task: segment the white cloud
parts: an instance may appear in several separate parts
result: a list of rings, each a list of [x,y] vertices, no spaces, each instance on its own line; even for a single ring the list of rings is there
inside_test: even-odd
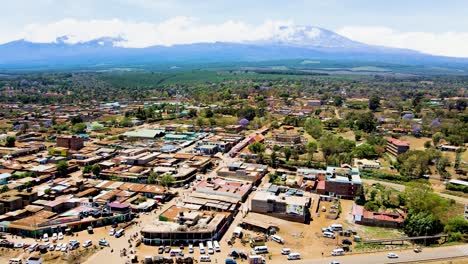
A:
[[[67,42],[72,43],[88,41],[104,36],[111,37],[121,37],[126,40],[116,45],[127,47],[145,47],[153,45],[166,45],[183,44],[203,42],[240,42],[251,41],[268,38],[274,35],[282,25],[292,25],[292,22],[286,21],[273,21],[269,20],[259,25],[251,25],[238,21],[229,20],[220,24],[202,24],[195,18],[179,16],[159,23],[133,22],[116,19],[108,20],[91,20],[87,21],[71,19],[66,19],[47,24],[31,24],[26,26],[20,35],[24,39],[35,42],[54,42],[58,36],[69,36]]]
[[[0,43],[6,42],[21,38],[35,42],[54,42],[57,37],[68,36],[68,42],[72,43],[88,41],[105,36],[110,37],[120,37],[125,40],[115,44],[124,47],[145,47],[153,45],[164,45],[185,44],[201,42],[245,42],[272,38],[293,41],[294,36],[294,22],[288,21],[268,20],[258,25],[254,25],[235,20],[230,20],[217,24],[209,24],[203,23],[197,18],[178,16],[159,23],[137,22],[118,19],[98,20],[87,20],[65,19],[50,23],[26,25],[21,32],[12,33],[9,29],[0,26]],[[400,32],[387,27],[355,27],[351,26],[339,29],[337,33],[357,41],[375,45],[412,49],[431,54],[461,57],[468,57],[468,32],[429,33],[425,32]],[[313,37],[319,33],[313,30],[307,32],[309,37]],[[158,3],[158,1],[142,0],[142,3]],[[280,30],[281,26],[288,26],[288,28]]]
[[[428,54],[448,56],[459,57],[468,57],[468,36],[468,32],[445,32],[441,33],[419,32],[400,32],[387,27],[345,27],[338,30],[337,33],[354,40],[369,44],[417,50]]]

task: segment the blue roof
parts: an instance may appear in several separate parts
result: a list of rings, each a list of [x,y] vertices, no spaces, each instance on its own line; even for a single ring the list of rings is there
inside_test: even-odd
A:
[[[9,173],[1,173],[0,175],[0,179],[6,179],[11,177],[13,175]]]

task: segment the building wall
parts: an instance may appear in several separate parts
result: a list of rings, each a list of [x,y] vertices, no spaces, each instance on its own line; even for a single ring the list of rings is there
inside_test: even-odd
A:
[[[355,197],[359,193],[362,186],[359,184],[344,183],[340,182],[332,181],[326,181],[325,186],[325,191],[329,193],[335,193],[336,196],[341,196],[344,198],[349,198],[351,199]]]
[[[74,150],[78,150],[84,146],[84,139],[83,137],[75,136],[67,136],[65,137],[57,137],[57,146],[60,147],[68,148]]]

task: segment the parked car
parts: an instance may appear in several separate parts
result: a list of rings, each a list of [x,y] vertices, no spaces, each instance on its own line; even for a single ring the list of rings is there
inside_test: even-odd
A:
[[[67,244],[63,243],[65,244],[62,244],[61,251],[62,252],[66,252],[67,250]]]
[[[24,244],[25,243],[16,243],[18,244],[14,244],[14,248],[23,248]]]
[[[57,241],[58,237],[57,233],[53,233],[52,238],[52,240],[53,242]]]
[[[393,253],[388,253],[387,256],[389,258],[398,258],[399,256],[397,254]]]
[[[109,232],[110,237],[111,236],[114,236],[115,234],[115,229],[113,228],[111,228]]]
[[[63,240],[64,238],[64,236],[62,232],[59,232],[58,234],[58,238],[59,240]]]
[[[83,243],[83,247],[86,248],[92,245],[92,241],[90,240],[88,240]]]
[[[62,246],[62,244],[60,243],[58,243],[55,248],[55,251],[60,251]]]
[[[48,242],[49,240],[48,234],[46,232],[43,236],[43,239],[42,239],[44,242]]]
[[[414,250],[415,253],[419,253],[422,252],[422,248],[420,247],[416,247]]]
[[[158,249],[158,254],[163,254],[164,252],[164,246],[160,246]]]
[[[164,251],[165,253],[169,253],[171,251],[171,247],[169,246],[165,246],[165,250]]]
[[[342,242],[342,244],[348,245],[352,245],[352,241],[348,239],[343,239]]]
[[[109,243],[105,240],[107,239],[102,238],[104,239],[99,240],[98,244],[101,246],[109,246]]]
[[[284,255],[289,255],[291,252],[292,251],[288,248],[285,248],[281,249],[281,254]]]

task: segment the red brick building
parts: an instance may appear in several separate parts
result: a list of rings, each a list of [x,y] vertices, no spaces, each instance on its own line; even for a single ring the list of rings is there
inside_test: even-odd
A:
[[[66,135],[62,135],[57,137],[57,146],[60,147],[67,148],[73,150],[77,150],[81,149],[84,145],[84,138],[80,136],[72,135],[74,136]]]

